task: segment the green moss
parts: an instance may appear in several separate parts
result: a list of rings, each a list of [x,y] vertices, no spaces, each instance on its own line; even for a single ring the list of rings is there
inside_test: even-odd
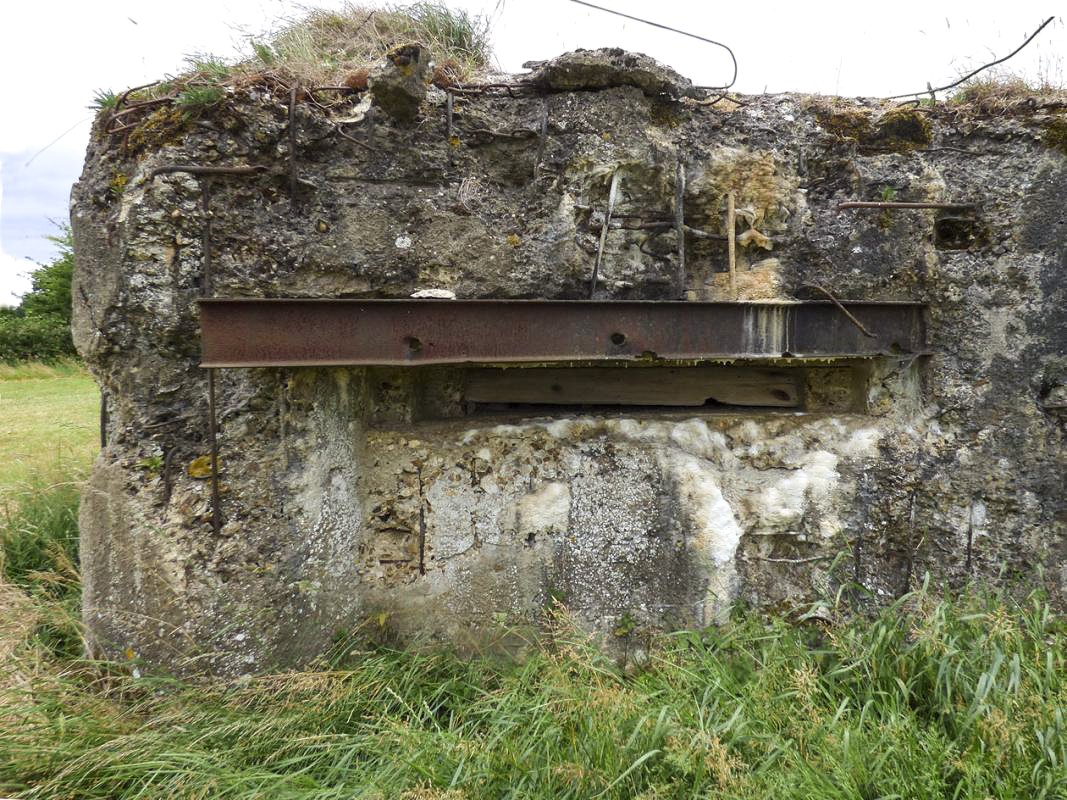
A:
[[[914,109],[902,108],[887,112],[878,121],[871,136],[863,144],[881,149],[898,152],[904,152],[915,148],[928,146],[932,140],[932,126],[924,114]]]
[[[816,112],[816,117],[820,126],[837,137],[845,139],[853,139],[861,142],[869,137],[872,127],[869,115],[865,112],[854,110],[845,110],[821,109]]]
[[[1045,124],[1042,138],[1042,142],[1048,147],[1057,151],[1067,156],[1067,120],[1062,117],[1056,117]]]
[[[677,103],[666,102],[659,100],[654,100],[651,105],[649,113],[652,124],[669,129],[676,128],[682,120]]]
[[[147,149],[154,149],[177,140],[189,129],[190,117],[185,109],[167,106],[160,109],[151,114],[130,133],[128,143],[132,151],[137,152]]]
[[[928,146],[932,140],[931,124],[925,115],[915,109],[909,108],[894,109],[884,114],[874,123],[867,112],[853,109],[845,110],[825,108],[816,111],[816,117],[821,127],[839,138],[855,140],[861,148],[893,152],[906,152],[914,148]]]

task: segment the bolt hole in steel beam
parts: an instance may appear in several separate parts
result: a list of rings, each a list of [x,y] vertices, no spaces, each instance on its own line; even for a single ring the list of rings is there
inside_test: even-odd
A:
[[[926,349],[923,305],[909,302],[865,302],[723,303],[624,301],[398,300],[201,299],[202,367],[548,363],[559,362],[639,362],[645,352],[666,362],[727,358],[833,358],[923,353]],[[853,322],[859,319],[868,335]]]

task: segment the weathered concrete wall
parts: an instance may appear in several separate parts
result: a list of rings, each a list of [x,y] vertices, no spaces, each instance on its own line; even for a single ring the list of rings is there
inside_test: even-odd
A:
[[[355,95],[328,115],[308,102],[296,105],[297,195],[290,198],[288,99],[245,87],[189,122],[156,110],[125,143],[98,128],[73,197],[76,341],[108,396],[108,440],[85,494],[82,516],[86,622],[103,653],[132,651],[152,662],[238,673],[303,663],[370,617],[404,639],[521,647],[504,629],[536,625],[546,604],[561,598],[585,626],[625,652],[639,646],[651,629],[711,624],[739,599],[758,605],[796,605],[850,579],[884,599],[898,594],[925,571],[952,582],[1019,576],[1067,591],[1064,413],[1067,409],[1067,165],[1061,111],[1030,107],[999,116],[790,96],[754,97],[726,111],[626,76],[625,63],[612,73],[565,71],[567,91],[549,76],[514,90],[456,96],[453,138],[447,136],[444,93],[431,90],[414,123],[398,122]],[[598,298],[723,300],[727,293],[725,241],[690,237],[685,287],[677,285],[674,232],[647,226],[671,217],[678,159],[686,169],[686,224],[721,235],[725,193],[738,197],[740,299],[822,299],[815,285],[849,300],[916,300],[928,303],[931,358],[886,358],[856,367],[846,387],[812,371],[804,411],[605,409],[468,414],[460,371],[449,369],[247,369],[218,373],[223,528],[213,533],[203,458],[207,452],[206,376],[199,368],[197,297],[203,292],[204,183],[209,181],[214,295],[246,297],[407,297],[419,289],[450,289],[461,298],[586,298],[611,177],[618,169],[622,187],[601,273]],[[838,202],[894,199],[981,203],[975,215],[930,211],[836,212]],[[268,166],[252,176],[149,175],[167,164]]]

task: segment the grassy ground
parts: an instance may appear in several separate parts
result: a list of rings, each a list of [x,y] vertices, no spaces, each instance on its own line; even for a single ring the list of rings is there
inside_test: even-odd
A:
[[[652,649],[648,666],[637,674],[624,675],[557,617],[542,650],[522,666],[363,647],[315,671],[200,685],[135,675],[130,667],[69,660],[30,677],[11,696],[0,732],[0,792],[30,798],[383,798],[459,800],[466,798],[929,798],[1067,798],[1065,627],[1035,596],[1022,605],[991,597],[944,601],[920,591],[874,619],[802,625],[747,614],[719,629],[664,638]]]
[[[59,479],[83,472],[99,448],[99,392],[93,380],[83,368],[74,364],[51,366],[36,364],[9,366],[0,364],[0,509],[4,509],[33,482],[45,475]]]
[[[581,637],[561,609],[547,616],[542,646],[523,664],[390,650],[356,634],[309,671],[231,681],[192,682],[141,673],[141,665],[92,662],[81,657],[75,487],[64,481],[26,493],[0,520],[0,797],[112,800],[158,798],[479,800],[483,798],[808,798],[821,800],[891,798],[1067,798],[1067,622],[1034,593],[1022,600],[976,590],[948,598],[924,586],[873,617],[850,615],[830,602],[816,617],[769,617],[743,610],[721,628],[662,637],[649,646],[647,663],[637,671],[622,671]],[[37,435],[63,439],[62,417],[53,416],[54,431]]]

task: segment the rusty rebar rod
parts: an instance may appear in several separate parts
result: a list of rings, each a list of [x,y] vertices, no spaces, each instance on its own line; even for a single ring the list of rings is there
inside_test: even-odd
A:
[[[827,297],[867,338],[876,338],[853,314],[849,312],[839,300],[829,291],[823,287],[817,284],[802,284],[800,288],[809,288],[817,290]]]
[[[541,116],[539,130],[539,139],[534,168],[534,172],[533,176],[535,181],[539,178],[541,165],[544,155],[547,139],[549,115],[547,101],[542,98]]]
[[[730,299],[736,301],[737,297],[736,268],[736,210],[734,193],[731,191],[727,193],[727,209],[726,226],[727,232]]]
[[[617,221],[623,215],[614,215],[612,228],[623,230],[646,230],[660,233],[675,229],[677,222],[673,220],[654,220],[629,223]],[[702,239],[718,241],[726,241],[728,237],[724,234],[714,234],[686,224],[683,227],[687,235]],[[625,215],[631,218],[636,215]]]
[[[201,209],[203,217],[201,249],[202,255],[202,296],[209,297],[213,294],[212,241],[212,218],[210,209],[211,189],[210,178],[201,184]]]
[[[619,172],[617,168],[612,174],[606,210],[601,232],[597,254],[592,275],[589,295],[590,299],[594,298],[605,247],[607,235],[616,199],[619,180]]]
[[[838,212],[849,209],[929,209],[952,210],[972,210],[978,207],[976,203],[945,203],[923,202],[868,201],[853,201],[838,204],[836,208]]]
[[[208,369],[208,403],[210,456],[211,462],[211,497],[212,527],[217,536],[221,531],[222,522],[221,517],[218,460],[218,447],[216,413],[216,396],[215,375],[216,369]]]
[[[215,373],[215,369],[208,369],[208,425],[211,465],[211,506],[213,530],[217,536],[221,530],[221,517],[218,466],[218,448]],[[201,206],[204,219],[202,229],[202,296],[209,297],[213,294],[212,236],[212,222],[210,206],[211,196],[211,182],[209,178],[201,185]]]
[[[269,171],[269,167],[262,165],[235,166],[229,167],[217,166],[172,164],[155,168],[148,176],[147,182],[151,182],[157,176],[170,173],[183,172],[193,175],[250,175]]]
[[[448,156],[448,167],[454,166],[454,151],[453,146],[454,124],[454,94],[449,90],[446,94],[446,144]]]
[[[296,118],[295,111],[299,82],[295,82],[290,89],[288,117],[289,169],[290,201],[295,204],[298,180],[296,158]]]
[[[161,82],[157,80],[149,83],[128,88],[119,95],[116,100],[113,107],[114,111],[120,108],[132,93],[140,90],[149,88]]]
[[[169,102],[173,102],[177,97],[177,95],[169,95],[159,98],[155,98],[131,104],[122,110],[112,112],[109,118],[109,124],[119,118],[156,105],[161,105]]]
[[[684,209],[685,185],[685,168],[680,153],[676,160],[674,226],[676,232],[678,261],[677,272],[678,296],[684,299],[686,290],[686,263]]]
[[[101,396],[99,417],[100,437],[100,444],[101,448],[106,448],[108,441],[108,430],[109,422],[108,407],[109,395],[106,389],[101,389]]]

